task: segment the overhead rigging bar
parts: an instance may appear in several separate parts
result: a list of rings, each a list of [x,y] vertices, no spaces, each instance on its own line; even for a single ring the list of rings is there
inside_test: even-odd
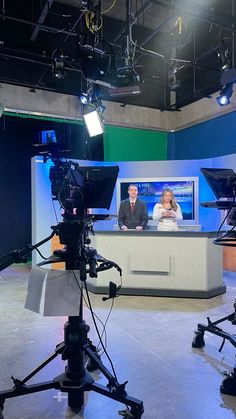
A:
[[[77,33],[60,29],[61,28],[56,28],[41,24],[37,22],[34,22],[23,19],[18,18],[10,16],[4,14],[0,14],[0,19],[7,20],[9,20],[24,24],[37,27],[38,25],[39,29],[42,29],[47,30],[51,32],[56,34],[58,33],[62,34],[66,34],[70,36],[77,37]]]
[[[40,16],[38,20],[38,24],[43,24],[48,14],[48,12],[51,7],[54,0],[47,0],[41,12]],[[40,30],[40,27],[37,25],[36,25],[33,32],[30,40],[33,42],[35,41]]]

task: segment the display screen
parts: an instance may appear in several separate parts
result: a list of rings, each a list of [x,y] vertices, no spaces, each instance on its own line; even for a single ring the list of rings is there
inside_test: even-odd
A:
[[[41,137],[41,144],[46,144],[55,143],[57,142],[56,135],[54,130],[44,130],[46,131],[41,131],[40,135]]]
[[[159,178],[151,180],[131,179],[120,180],[118,188],[118,206],[120,201],[128,198],[128,187],[131,183],[137,186],[139,199],[143,200],[146,205],[149,217],[152,218],[153,210],[155,204],[160,202],[161,195],[163,190],[168,189],[172,190],[175,197],[176,201],[180,206],[183,214],[183,220],[189,220],[198,221],[198,217],[196,208],[198,207],[198,178]]]

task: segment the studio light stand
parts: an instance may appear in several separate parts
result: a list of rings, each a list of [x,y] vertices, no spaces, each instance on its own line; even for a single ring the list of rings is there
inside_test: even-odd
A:
[[[53,193],[58,200],[59,192],[65,211],[63,221],[58,224],[50,235],[36,245],[28,245],[19,250],[14,251],[0,259],[0,271],[15,262],[21,262],[26,261],[26,255],[30,253],[49,240],[56,234],[60,237],[60,243],[64,245],[64,249],[58,250],[47,260],[39,265],[61,261],[65,263],[66,270],[79,271],[81,284],[80,302],[78,315],[69,317],[64,326],[64,341],[57,345],[54,352],[36,368],[21,380],[13,377],[14,387],[0,392],[0,419],[3,419],[4,400],[50,389],[56,389],[68,393],[68,406],[75,412],[79,412],[84,404],[84,391],[93,391],[121,403],[127,407],[118,413],[125,418],[133,418],[140,419],[144,411],[143,402],[128,395],[126,391],[127,382],[119,383],[114,370],[112,375],[96,353],[96,348],[88,337],[89,327],[83,319],[83,288],[87,289],[86,283],[87,273],[93,278],[97,276],[98,272],[114,267],[120,269],[117,264],[102,257],[93,249],[88,246],[89,221],[94,220],[93,216],[85,216],[84,203],[87,199],[86,187],[90,188],[95,187],[96,191],[100,188],[97,198],[94,191],[93,198],[96,206],[105,189],[111,189],[109,182],[111,177],[107,167],[102,169],[102,174],[96,168],[96,179],[100,179],[100,186],[93,184],[93,173],[91,169],[87,170],[79,169],[79,173],[68,171],[68,166],[62,166],[62,170],[56,170],[51,177]],[[59,355],[61,355],[62,360],[67,362],[64,372],[50,381],[29,385],[28,381]],[[100,371],[108,381],[106,386],[96,383],[89,371],[96,370]],[[90,183],[86,186],[81,180],[81,174]],[[109,180],[108,182],[104,182],[104,171]],[[114,192],[112,188],[110,195]]]

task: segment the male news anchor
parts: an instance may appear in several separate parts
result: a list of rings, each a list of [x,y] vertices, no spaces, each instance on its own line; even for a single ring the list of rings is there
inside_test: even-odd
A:
[[[129,198],[121,202],[118,214],[118,223],[121,230],[136,229],[138,232],[146,228],[148,220],[148,216],[146,206],[144,202],[138,199],[138,190],[135,185],[131,184],[128,188],[128,192]]]

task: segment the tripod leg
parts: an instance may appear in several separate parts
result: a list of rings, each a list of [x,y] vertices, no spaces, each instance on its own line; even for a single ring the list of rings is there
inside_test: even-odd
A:
[[[86,366],[88,371],[91,372],[92,372],[98,369],[98,367],[97,362],[93,362],[95,361],[90,357],[88,357],[88,359],[87,366]],[[91,350],[96,356],[96,357],[99,361],[101,358],[97,352],[97,349],[95,345],[93,345],[92,341],[89,339],[87,339],[87,341],[88,345]]]
[[[126,410],[119,414],[126,418],[131,418],[140,419],[142,415],[144,410],[143,406],[143,402],[127,395],[125,388],[127,382],[120,384],[115,376],[113,376],[103,363],[100,358],[98,358],[96,353],[91,349],[91,345],[87,344],[84,346],[84,350],[87,355],[92,362],[96,369],[99,369],[103,375],[107,378],[108,382],[107,386],[105,387],[97,383],[91,383],[89,387],[91,391],[92,390],[107,397],[122,403],[131,408]]]
[[[87,344],[85,345],[84,346],[84,350],[86,354],[87,354],[92,365],[94,370],[96,369],[100,370],[102,374],[106,377],[109,383],[108,387],[112,388],[113,387],[117,389],[121,387],[123,385],[120,385],[116,379],[105,366],[99,356],[91,349],[91,345]]]
[[[118,389],[112,388],[114,389],[109,389],[108,385],[106,387],[98,383],[94,383],[90,385],[90,390],[95,391],[96,393],[104,395],[104,396],[117,401],[125,405],[130,407],[131,408],[120,412],[125,412],[125,415],[130,414],[126,417],[131,417],[136,419],[140,419],[144,411],[143,402],[127,394],[124,388],[124,385],[121,385]],[[132,416],[130,416],[131,413]]]
[[[72,390],[68,391],[68,405],[74,413],[78,413],[80,411],[84,404],[84,393],[83,391],[75,390]]]

